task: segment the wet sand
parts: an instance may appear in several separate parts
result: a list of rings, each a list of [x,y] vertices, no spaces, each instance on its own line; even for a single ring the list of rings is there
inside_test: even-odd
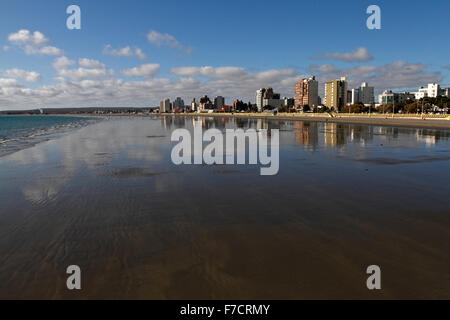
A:
[[[176,128],[192,128],[192,119],[174,116],[146,118],[118,118],[97,123],[55,140],[0,158],[0,298],[7,299],[346,299],[450,299],[450,206],[449,193],[450,163],[448,156],[450,132],[437,130],[363,126],[350,124],[207,118],[198,118],[205,128],[264,127],[280,129],[280,173],[275,177],[261,177],[256,166],[174,166],[170,160],[170,133]],[[72,264],[80,265],[82,272],[82,291],[74,292],[66,289],[66,267]],[[373,264],[380,265],[382,272],[382,291],[369,291],[366,287],[366,267]]]

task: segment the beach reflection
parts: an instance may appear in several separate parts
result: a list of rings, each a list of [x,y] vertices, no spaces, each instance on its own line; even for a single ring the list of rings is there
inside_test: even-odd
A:
[[[233,298],[237,299],[360,298],[372,297],[365,287],[365,266],[376,263],[387,270],[383,282],[387,289],[380,294],[380,298],[449,298],[449,289],[441,283],[448,276],[450,232],[448,184],[450,168],[449,131],[369,126],[351,124],[233,118],[166,116],[142,118],[112,118],[80,129],[64,136],[0,158],[0,298]],[[193,130],[199,123],[203,129],[216,128],[222,131],[234,128],[280,130],[280,170],[277,176],[265,177],[259,176],[259,167],[243,165],[176,166],[171,163],[171,132],[179,127]],[[83,292],[71,293],[65,290],[65,267],[75,263],[82,267],[85,284]]]

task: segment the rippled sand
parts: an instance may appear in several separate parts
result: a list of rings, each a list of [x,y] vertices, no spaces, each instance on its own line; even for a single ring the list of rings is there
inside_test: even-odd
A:
[[[192,128],[192,119],[169,118],[113,119],[92,125],[55,140],[0,158],[0,298],[25,299],[273,299],[330,298],[358,299],[377,298],[450,298],[450,204],[449,195],[450,162],[446,154],[450,146],[448,131],[388,128],[353,125],[279,121],[215,119],[201,119],[205,128],[280,128],[280,173],[275,177],[261,177],[258,166],[174,166],[170,160],[172,130],[179,127]],[[74,292],[66,290],[66,267],[73,264],[80,265],[82,272],[82,291]],[[366,267],[373,264],[380,265],[382,272],[382,290],[375,292],[366,289]]]

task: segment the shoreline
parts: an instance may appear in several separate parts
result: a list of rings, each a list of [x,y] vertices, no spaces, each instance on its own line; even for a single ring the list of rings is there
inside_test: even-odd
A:
[[[282,114],[277,115],[247,114],[229,114],[207,113],[175,113],[171,114],[152,114],[159,116],[175,116],[194,117],[198,116],[203,117],[234,118],[260,119],[273,120],[303,121],[318,122],[333,123],[356,124],[376,126],[404,127],[408,128],[450,130],[450,121],[445,118],[415,118],[411,117],[407,118],[395,117],[393,118],[388,116],[384,117],[379,115],[375,116],[339,116],[332,118],[327,115],[302,115],[294,114],[290,115]]]

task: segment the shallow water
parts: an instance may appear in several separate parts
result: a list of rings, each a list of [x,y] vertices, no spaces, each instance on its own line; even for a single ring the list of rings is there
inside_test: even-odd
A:
[[[171,161],[171,132],[177,128],[193,128],[193,118],[170,117],[110,119],[88,126],[64,136],[0,158],[0,298],[103,298],[178,299],[217,298],[221,299],[380,298],[450,298],[450,186],[450,131],[323,123],[236,119],[200,118],[203,128],[264,128],[280,130],[280,171],[276,176],[259,176],[259,165],[198,165],[174,166]],[[75,292],[66,290],[66,267],[73,264],[80,265],[82,272],[82,291]],[[380,265],[382,273],[382,290],[373,292],[366,289],[366,267],[373,264]]]
[[[66,132],[82,127],[98,120],[93,118],[74,116],[41,116],[37,115],[31,116],[9,116],[5,115],[0,117],[0,157],[29,147],[36,144],[56,137]]]

